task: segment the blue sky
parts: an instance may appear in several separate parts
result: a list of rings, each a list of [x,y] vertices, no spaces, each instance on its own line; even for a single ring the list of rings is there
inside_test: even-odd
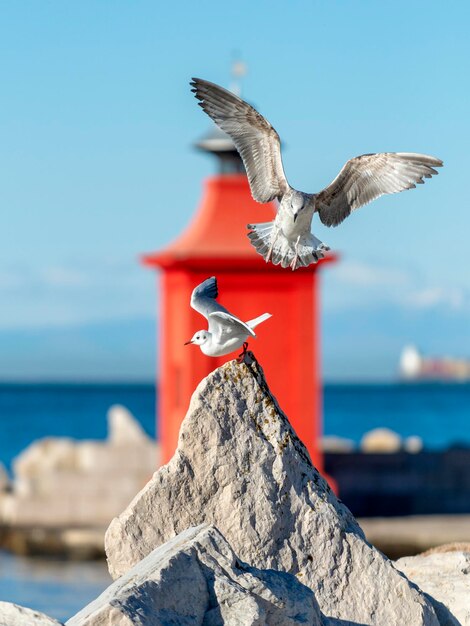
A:
[[[369,151],[415,151],[436,155],[446,162],[440,175],[414,191],[381,199],[355,213],[337,229],[327,229],[314,222],[314,232],[341,254],[341,263],[325,271],[322,290],[324,371],[327,378],[386,378],[394,375],[401,345],[412,340],[429,353],[470,355],[469,207],[465,187],[469,169],[470,13],[468,2],[377,2],[367,1],[192,3],[101,1],[62,2],[49,0],[2,3],[0,7],[0,172],[0,378],[153,378],[155,356],[155,276],[138,265],[138,254],[163,247],[185,228],[198,202],[203,177],[212,172],[212,162],[190,146],[209,126],[189,91],[188,81],[194,74],[228,86],[231,60],[238,54],[249,65],[242,91],[277,128],[285,144],[284,161],[289,181],[298,188],[316,192],[332,180],[347,159]]]

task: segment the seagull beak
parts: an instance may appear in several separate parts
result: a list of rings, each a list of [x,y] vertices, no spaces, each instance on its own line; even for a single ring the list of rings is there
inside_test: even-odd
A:
[[[193,340],[190,340],[186,342],[185,341],[184,345],[188,345],[193,343]]]
[[[298,216],[298,213],[294,213],[293,218],[294,224]]]

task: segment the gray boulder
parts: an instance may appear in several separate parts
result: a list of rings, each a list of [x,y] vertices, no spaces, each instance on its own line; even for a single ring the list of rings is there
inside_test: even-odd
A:
[[[172,460],[160,469],[120,516],[111,523],[106,535],[105,543],[111,575],[116,578],[126,573],[153,550],[190,526],[208,523],[215,525],[223,534],[240,558],[258,568],[279,570],[293,574],[313,591],[328,624],[346,626],[350,624],[382,626],[437,626],[439,622],[431,603],[393,565],[385,556],[368,543],[351,513],[337,498],[311,463],[308,453],[270,393],[259,364],[248,361],[241,365],[233,361],[219,368],[202,381],[193,395],[188,413],[181,427],[178,448]]]
[[[61,623],[56,620],[51,618],[40,612],[24,607],[12,603],[0,601],[0,626],[61,626]]]
[[[434,549],[428,554],[401,558],[396,563],[396,567],[430,596],[442,626],[470,626],[470,551],[464,552],[451,549],[447,552]]]
[[[321,615],[311,590],[298,582],[294,576],[279,572],[258,570],[239,561],[229,545],[216,528],[205,525],[190,528],[156,549],[115,582],[100,596],[67,622],[67,626],[102,626],[106,624],[117,626],[171,626],[219,626],[223,624],[230,626],[294,626],[300,624],[322,626]]]

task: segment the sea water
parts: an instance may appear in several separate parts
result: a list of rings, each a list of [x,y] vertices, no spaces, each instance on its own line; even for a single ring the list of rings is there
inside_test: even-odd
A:
[[[112,583],[105,561],[76,562],[38,557],[26,557],[13,555],[0,550],[0,600],[11,602],[43,612],[52,617],[64,622],[95,598]]]
[[[419,435],[427,448],[443,449],[453,445],[470,445],[470,385],[466,384],[359,384],[355,385],[327,384],[324,391],[324,434],[349,438],[358,444],[363,434],[376,427],[388,427],[403,436]],[[0,384],[0,461],[10,468],[13,458],[35,440],[49,436],[82,439],[105,439],[107,432],[106,412],[112,404],[123,404],[132,412],[150,436],[156,437],[155,388],[152,384],[131,384],[93,385],[63,384],[59,385],[19,384],[10,385]]]
[[[112,384],[106,385],[72,384],[0,384],[0,460],[9,470],[14,458],[32,442],[45,437],[68,437],[80,440],[89,439],[105,439],[107,435],[107,411],[114,404],[122,404],[130,410],[150,436],[156,437],[155,400],[155,389],[153,384]]]
[[[105,439],[107,432],[106,413],[111,405],[118,403],[128,407],[151,437],[156,436],[155,401],[155,389],[153,384],[131,385],[120,384],[106,385],[49,385],[2,384],[0,388],[0,459],[10,471],[14,457],[35,440],[48,436],[67,437],[78,439]],[[399,384],[377,385],[348,385],[328,384],[324,391],[324,434],[346,437],[358,443],[365,432],[377,427],[388,427],[403,436],[420,435],[426,448],[443,449],[453,445],[470,445],[470,385],[405,385]],[[0,551],[0,600],[11,601],[40,610],[64,621],[101,593],[111,582],[104,563],[74,563],[38,558],[16,557]]]
[[[442,450],[454,446],[470,446],[470,384],[426,384],[388,384],[326,385],[324,392],[324,435],[336,435],[350,439],[358,444],[365,433],[375,428],[388,427],[403,437],[418,435],[427,449]]]

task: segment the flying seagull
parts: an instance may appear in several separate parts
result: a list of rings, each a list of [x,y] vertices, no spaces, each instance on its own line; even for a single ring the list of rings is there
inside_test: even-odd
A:
[[[250,224],[248,236],[258,252],[268,262],[294,269],[316,263],[330,249],[311,233],[311,224],[314,213],[318,213],[322,223],[327,226],[337,226],[356,209],[385,194],[390,194],[413,188],[438,172],[434,168],[442,166],[443,162],[435,157],[414,153],[390,153],[366,154],[349,160],[331,184],[319,193],[309,194],[296,190],[289,185],[283,169],[279,135],[269,122],[250,105],[231,92],[211,82],[193,77],[191,85],[199,104],[218,126],[231,137],[244,163],[253,198],[262,204],[277,199],[279,203],[277,214],[273,222]]]
[[[245,323],[231,314],[216,301],[218,294],[217,281],[214,276],[205,280],[193,290],[190,303],[192,308],[208,319],[208,331],[200,330],[195,333],[191,340],[185,343],[199,345],[201,350],[205,355],[215,357],[223,356],[243,347],[244,351],[240,357],[245,354],[247,346],[246,340],[250,337],[256,337],[253,330],[257,325],[271,317],[269,312]]]

